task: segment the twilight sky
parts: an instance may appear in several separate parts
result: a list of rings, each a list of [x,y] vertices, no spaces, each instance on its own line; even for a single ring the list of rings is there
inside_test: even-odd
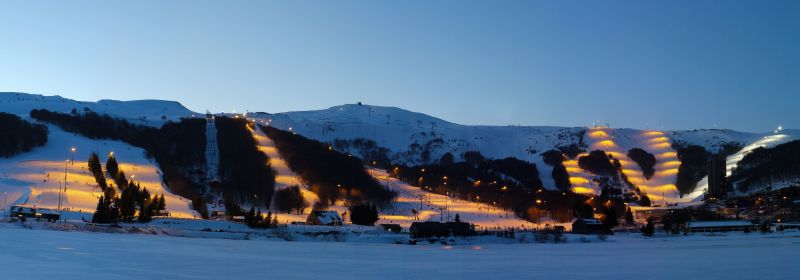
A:
[[[584,126],[598,119],[615,127],[681,129],[721,127],[747,131],[770,131],[779,125],[800,129],[800,1],[274,1],[0,1],[0,91],[16,91],[68,97],[79,100],[118,99],[173,99],[196,111],[258,111],[275,112],[317,109],[361,101],[368,104],[395,106],[465,124]]]

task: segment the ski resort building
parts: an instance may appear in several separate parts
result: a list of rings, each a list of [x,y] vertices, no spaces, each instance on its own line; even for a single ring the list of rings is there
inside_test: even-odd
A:
[[[56,221],[60,219],[60,213],[54,210],[45,208],[40,208],[33,206],[15,205],[10,208],[10,216],[20,218],[27,218],[44,219],[50,221]]]
[[[749,221],[737,220],[728,220],[726,221],[691,221],[687,223],[687,229],[691,232],[695,233],[698,232],[702,233],[709,232],[719,232],[742,231],[750,231],[758,229],[754,224]]]
[[[315,210],[311,212],[307,218],[306,224],[313,225],[341,226],[343,222],[341,217],[337,211]]]
[[[608,234],[612,233],[609,227],[605,225],[597,219],[591,218],[579,218],[573,222],[572,227],[572,233],[581,234]]]

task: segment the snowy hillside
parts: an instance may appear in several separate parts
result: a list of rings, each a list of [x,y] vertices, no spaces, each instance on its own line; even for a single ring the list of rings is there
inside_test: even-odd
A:
[[[47,96],[32,94],[8,92],[0,92],[0,112],[7,112],[27,118],[30,111],[34,109],[45,109],[56,112],[67,113],[74,109],[81,112],[86,108],[100,114],[107,114],[139,124],[159,126],[166,120],[178,120],[183,117],[191,117],[194,113],[175,101],[151,100],[122,101],[110,100],[102,100],[95,102],[76,101],[58,96]]]
[[[749,133],[723,129],[708,129],[677,131],[665,131],[605,128],[601,129],[580,127],[571,128],[538,126],[470,126],[457,124],[423,114],[408,111],[398,108],[356,104],[348,104],[315,111],[289,112],[276,114],[260,113],[249,114],[248,118],[256,118],[281,129],[290,130],[316,140],[333,143],[337,140],[349,140],[342,150],[363,157],[364,153],[384,148],[389,150],[389,158],[394,162],[417,164],[436,162],[447,151],[457,156],[467,151],[479,151],[485,156],[492,158],[514,157],[537,164],[544,186],[549,189],[555,189],[553,180],[549,175],[553,169],[542,161],[541,153],[553,149],[578,147],[587,152],[596,149],[604,150],[621,161],[624,173],[658,203],[686,202],[688,198],[680,198],[675,185],[675,179],[680,163],[671,145],[700,145],[715,154],[728,145],[742,147],[755,144],[770,133]],[[625,155],[631,148],[641,148],[657,156],[656,176],[649,180],[644,180],[640,167]],[[579,168],[575,159],[565,162],[571,177],[575,192],[599,194],[598,188],[591,183],[592,176]],[[359,139],[367,139],[375,142],[375,146],[353,144]],[[798,134],[785,130],[786,140],[798,139]]]
[[[536,164],[546,189],[556,189],[551,175],[552,167],[544,163],[541,153],[554,149],[574,152],[600,149],[620,160],[624,174],[656,201],[661,203],[686,202],[702,195],[702,180],[694,194],[680,198],[675,187],[675,176],[680,163],[672,146],[700,145],[713,154],[729,147],[761,146],[764,138],[776,133],[747,133],[724,129],[705,129],[681,131],[665,131],[607,128],[532,126],[473,126],[456,124],[442,119],[398,108],[357,104],[347,104],[322,110],[278,113],[252,113],[247,116],[281,129],[292,131],[313,139],[333,144],[336,149],[364,158],[382,154],[393,163],[419,164],[434,163],[447,152],[455,155],[457,160],[466,151],[479,151],[488,158],[514,157]],[[137,123],[158,126],[165,121],[197,115],[176,102],[152,100],[134,101],[121,101],[103,100],[96,102],[82,102],[55,96],[47,96],[19,93],[0,93],[0,112],[9,112],[27,118],[30,110],[42,108],[60,112],[69,112],[73,109],[81,111],[85,108],[98,113],[105,113]],[[598,194],[600,189],[592,182],[593,175],[577,167],[577,161],[573,159],[565,162],[575,192]],[[640,148],[657,156],[656,176],[650,180],[643,179],[641,168],[626,155],[631,148]],[[780,133],[787,136],[780,143],[800,138],[800,131],[784,130]],[[729,160],[729,169],[742,157],[745,150]],[[265,148],[271,144],[264,142]]]
[[[113,152],[120,163],[120,168],[128,175],[129,179],[138,182],[152,193],[164,194],[167,208],[173,216],[186,218],[199,217],[190,207],[190,201],[170,193],[166,190],[161,182],[161,171],[153,162],[145,157],[143,150],[118,141],[102,140],[94,140],[68,133],[51,124],[47,144],[28,153],[5,159],[0,157],[0,189],[5,195],[4,199],[8,206],[21,204],[56,209],[59,204],[59,192],[66,176],[66,192],[61,199],[62,207],[74,212],[93,213],[97,205],[97,199],[102,193],[87,165],[87,160],[91,152],[96,152],[103,158]],[[69,152],[75,146],[75,153]]]

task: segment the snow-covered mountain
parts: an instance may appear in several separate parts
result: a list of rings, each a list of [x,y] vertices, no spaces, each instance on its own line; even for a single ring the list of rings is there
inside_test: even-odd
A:
[[[57,96],[46,96],[42,95],[12,92],[0,92],[0,111],[14,114],[27,118],[30,111],[34,109],[45,109],[56,112],[67,113],[74,110],[81,112],[87,109],[100,114],[106,114],[140,124],[158,126],[169,120],[178,120],[183,117],[191,116],[195,113],[186,108],[177,101],[151,100],[119,101],[113,100],[102,100],[95,102],[78,101]]]
[[[722,129],[707,129],[676,131],[664,131],[594,127],[508,126],[473,126],[456,124],[434,117],[398,108],[357,104],[348,104],[321,110],[278,113],[251,113],[246,117],[258,119],[278,128],[290,130],[307,137],[332,144],[338,149],[366,158],[376,152],[385,152],[394,163],[419,164],[436,162],[442,155],[448,152],[458,157],[467,151],[480,151],[484,156],[492,158],[514,157],[537,164],[546,188],[555,189],[551,175],[552,167],[545,164],[541,154],[552,149],[567,151],[574,147],[586,152],[597,149],[603,150],[620,160],[627,176],[655,199],[670,203],[687,200],[681,199],[674,184],[680,162],[672,145],[698,145],[713,153],[717,153],[727,146],[742,147],[757,143],[763,138],[777,133],[751,133]],[[641,148],[657,156],[656,176],[649,180],[644,179],[638,165],[630,160],[625,153],[633,148]],[[576,191],[598,194],[599,189],[591,183],[592,175],[579,169],[575,160],[565,162]],[[800,138],[800,130],[784,130],[779,133],[785,136],[782,142]]]
[[[357,104],[347,104],[320,110],[277,113],[249,113],[248,117],[281,129],[289,130],[313,139],[329,143],[337,149],[366,159],[382,154],[393,163],[418,164],[433,163],[446,153],[452,153],[458,160],[465,151],[477,151],[489,158],[515,157],[536,164],[545,188],[556,189],[551,175],[552,167],[544,163],[541,153],[555,149],[577,155],[597,149],[603,150],[620,160],[625,174],[635,183],[656,199],[668,202],[684,201],[695,196],[679,199],[674,183],[680,161],[673,146],[700,145],[713,154],[729,147],[757,147],[772,135],[786,135],[769,145],[800,139],[800,131],[792,130],[764,133],[749,133],[723,129],[705,129],[678,131],[663,131],[598,127],[508,126],[475,126],[458,124],[424,114],[408,111],[400,108]],[[103,100],[96,102],[77,101],[56,96],[47,96],[19,93],[0,93],[0,112],[9,112],[27,118],[31,109],[46,109],[59,112],[82,111],[87,109],[102,114],[107,114],[137,123],[158,126],[166,121],[199,115],[176,102],[156,100],[126,101]],[[565,163],[575,191],[598,194],[599,190],[592,182],[592,175],[580,169],[574,159]],[[644,179],[640,167],[625,155],[631,148],[641,148],[657,157],[656,174],[653,179]],[[729,157],[728,164],[735,164],[747,151]],[[702,181],[698,186],[698,195],[705,186]]]

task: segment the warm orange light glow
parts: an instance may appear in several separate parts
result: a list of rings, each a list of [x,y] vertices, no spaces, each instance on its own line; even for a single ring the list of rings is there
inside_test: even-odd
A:
[[[604,141],[600,141],[594,144],[595,146],[600,147],[609,148],[616,147],[616,144],[611,140],[602,140]]]
[[[660,131],[648,131],[641,134],[644,136],[653,137],[660,136],[664,135],[664,133]]]
[[[613,157],[618,159],[624,157],[625,157],[625,155],[619,152],[609,151],[607,151],[606,154],[613,156]]]
[[[574,186],[572,189],[573,192],[579,194],[594,194],[595,192],[594,190],[590,188]]]
[[[582,177],[570,177],[569,179],[570,183],[575,184],[585,184],[591,182],[587,179]]]
[[[663,136],[661,137],[653,138],[648,140],[648,142],[652,143],[667,142],[669,141],[669,138]]]
[[[581,172],[580,168],[576,167],[566,167],[566,170],[571,173],[576,173]]]
[[[672,161],[668,161],[661,163],[661,167],[667,168],[670,167],[679,167],[681,163],[682,162],[674,160]]]
[[[677,158],[677,152],[665,152],[660,154],[659,153],[658,157],[663,159],[664,158]]]
[[[589,135],[592,138],[608,138],[609,136],[605,131],[599,130],[595,130],[597,131],[590,132]]]
[[[655,144],[650,145],[651,148],[656,149],[660,149],[669,148],[671,147],[670,143],[666,142],[661,142],[663,143]]]
[[[667,176],[674,175],[678,174],[678,168],[670,168],[672,169],[668,169],[660,171],[657,172],[657,176]]]

